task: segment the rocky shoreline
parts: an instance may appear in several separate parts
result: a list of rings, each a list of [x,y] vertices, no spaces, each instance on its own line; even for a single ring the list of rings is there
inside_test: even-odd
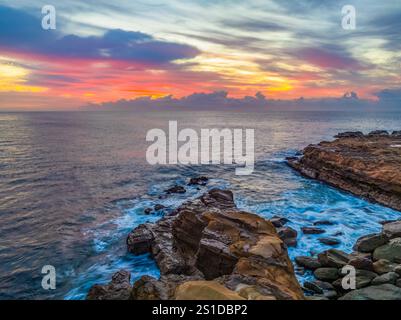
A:
[[[311,256],[297,256],[293,265],[288,256],[287,247],[296,247],[301,237],[295,229],[287,226],[288,219],[278,216],[266,220],[257,215],[236,209],[232,192],[228,190],[213,189],[194,200],[189,200],[174,210],[158,205],[144,210],[145,214],[163,213],[163,217],[158,222],[139,225],[127,236],[127,250],[134,255],[150,254],[160,269],[160,279],[144,276],[131,285],[129,271],[121,270],[114,274],[110,283],[105,285],[94,285],[88,293],[87,299],[104,300],[112,299],[125,300],[300,300],[401,300],[401,220],[383,221],[381,233],[365,235],[357,240],[350,254],[334,248],[319,253],[313,252]],[[367,199],[400,210],[401,206],[401,175],[397,170],[401,164],[401,132],[376,131],[366,135],[360,132],[349,132],[338,134],[336,140],[309,146],[303,150],[302,156],[287,159],[289,165],[305,176],[319,180]],[[299,231],[304,235],[319,235],[317,240],[327,246],[337,246],[340,242],[334,233],[328,237],[321,236],[325,231],[324,227],[334,224],[329,220],[319,220],[308,226],[301,227]],[[166,190],[161,199],[175,193],[186,193],[185,187],[176,185]],[[205,186],[209,180],[204,176],[190,179],[188,186]],[[312,278],[300,285],[294,272],[312,274]]]
[[[287,163],[304,176],[322,181],[336,187],[385,206],[401,211],[401,167],[401,131],[395,131],[390,134],[386,131],[374,131],[366,135],[361,132],[346,132],[338,134],[334,141],[323,141],[318,144],[307,146],[302,152],[302,156],[287,158]]]
[[[235,206],[232,192],[227,190],[213,189],[199,198],[185,203],[175,210],[162,218],[156,224],[144,224],[137,227],[128,235],[127,242],[128,251],[137,255],[150,252],[160,269],[161,279],[144,276],[130,286],[130,273],[123,270],[116,273],[109,284],[92,286],[86,299],[154,300],[159,299],[193,300],[200,299],[225,300],[297,300],[304,299],[304,295],[295,275],[293,266],[288,256],[286,244],[280,238],[274,226],[271,222],[251,213],[240,211]]]

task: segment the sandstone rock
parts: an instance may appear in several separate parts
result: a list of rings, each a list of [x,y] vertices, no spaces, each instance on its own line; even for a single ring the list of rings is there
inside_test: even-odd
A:
[[[388,223],[387,223],[383,225],[383,234],[390,239],[397,238],[401,237],[401,221],[396,221]]]
[[[397,210],[401,211],[401,172],[399,169],[401,166],[401,148],[394,148],[393,145],[397,144],[401,144],[401,136],[393,136],[378,134],[362,137],[351,137],[343,138],[328,142],[322,142],[316,145],[310,145],[303,150],[303,156],[295,159],[291,159],[287,160],[288,165],[307,177],[319,180],[372,201],[388,206]]]
[[[343,297],[339,298],[339,300],[401,300],[401,289],[393,285],[389,284],[384,284],[382,285],[374,286],[370,286],[362,289],[354,290],[344,295]]]
[[[279,238],[274,226],[268,221],[256,215],[238,210],[235,206],[232,192],[225,190],[213,189],[197,199],[186,202],[175,211],[173,216],[163,218],[149,228],[153,237],[150,242],[151,252],[160,269],[161,278],[158,282],[153,279],[142,279],[140,283],[135,283],[133,297],[171,299],[172,297],[190,299],[195,294],[204,294],[210,298],[227,295],[239,296],[248,299],[303,299],[303,293],[296,278],[283,241]],[[176,294],[171,294],[176,289]],[[196,277],[195,281],[190,277]]]
[[[269,219],[272,224],[277,228],[281,228],[282,227],[287,223],[290,221],[286,218],[278,216],[274,216],[270,219]]]
[[[319,228],[313,227],[302,227],[301,229],[304,234],[321,234],[325,232],[325,230]]]
[[[377,248],[387,243],[388,239],[385,235],[381,234],[370,234],[359,238],[353,248],[354,250],[362,252],[372,252]]]
[[[335,238],[327,237],[325,238],[321,238],[317,239],[323,244],[330,245],[332,246],[337,245],[341,243],[341,241]]]
[[[389,261],[392,262],[401,263],[401,238],[394,238],[387,244],[379,247],[374,251],[373,256],[374,260],[384,259]]]
[[[325,281],[332,281],[337,280],[340,276],[337,268],[329,268],[325,267],[323,268],[319,268],[314,271],[314,275],[318,280]]]
[[[295,261],[298,265],[310,270],[314,270],[322,267],[321,263],[316,258],[305,256],[299,256],[295,258]]]
[[[397,266],[397,264],[396,264],[384,259],[379,259],[379,260],[374,262],[373,265],[373,271],[379,274],[382,274],[387,273],[393,271],[395,271],[395,269]]]
[[[120,270],[114,274],[110,283],[105,285],[96,285],[92,286],[87,295],[86,300],[128,300],[130,296],[132,288],[130,284],[130,273],[125,270]]]
[[[318,254],[318,260],[321,264],[322,266],[327,267],[331,267],[340,268],[346,265],[350,259],[350,255],[340,250],[334,249],[330,249]]]
[[[399,277],[399,275],[397,273],[393,272],[389,272],[376,277],[372,280],[371,284],[374,285],[379,285],[387,283],[394,284],[396,283],[396,281]]]
[[[246,300],[237,293],[228,289],[222,285],[215,281],[192,281],[184,283],[177,288],[175,296],[176,300]]]

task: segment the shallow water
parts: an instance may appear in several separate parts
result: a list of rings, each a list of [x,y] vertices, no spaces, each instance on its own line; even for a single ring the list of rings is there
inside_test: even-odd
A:
[[[122,267],[131,270],[134,280],[144,274],[158,276],[158,271],[153,261],[147,256],[134,257],[126,252],[125,239],[128,232],[140,223],[158,220],[160,216],[143,214],[144,208],[160,203],[173,209],[189,197],[197,197],[208,188],[219,187],[233,189],[238,206],[268,218],[274,215],[286,216],[292,221],[288,224],[299,231],[301,226],[307,226],[318,220],[330,220],[336,224],[324,227],[326,237],[341,230],[341,243],[337,248],[349,251],[357,238],[364,234],[378,231],[382,220],[399,218],[401,213],[365,201],[320,183],[303,178],[286,166],[284,158],[309,144],[329,139],[337,132],[351,130],[399,129],[401,113],[287,112],[190,112],[129,113],[72,112],[62,113],[0,113],[0,299],[16,298],[33,299],[53,298],[82,299],[91,285],[108,281],[113,273]],[[145,160],[146,144],[145,137],[147,130],[154,128],[167,128],[168,120],[177,120],[180,128],[255,128],[256,167],[253,175],[244,177],[236,176],[232,166],[149,166]],[[192,187],[185,195],[174,195],[162,200],[158,199],[160,192],[176,183],[185,184],[189,177],[202,174],[212,177],[211,182],[200,190]],[[299,232],[298,247],[289,249],[291,258],[301,254],[313,254],[329,247],[318,243],[318,235],[301,236]],[[41,289],[41,267],[47,264],[55,265],[57,272],[57,290],[48,291]],[[300,276],[301,281],[309,275]]]

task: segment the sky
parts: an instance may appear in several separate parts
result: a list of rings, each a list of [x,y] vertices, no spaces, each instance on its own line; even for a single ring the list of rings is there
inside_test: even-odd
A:
[[[387,101],[401,102],[401,1],[351,0],[345,1],[313,0],[293,1],[275,0],[235,1],[151,0],[129,1],[122,0],[50,1],[0,0],[0,110],[42,110],[73,109],[89,105],[115,105],[148,101],[185,104],[196,103],[208,103],[208,96],[215,102],[226,101],[257,103],[269,101],[299,102],[328,100],[334,102],[353,99],[371,103]],[[56,8],[56,30],[42,29],[42,6],[51,4]],[[343,5],[354,5],[356,12],[356,27],[353,31],[342,28]]]

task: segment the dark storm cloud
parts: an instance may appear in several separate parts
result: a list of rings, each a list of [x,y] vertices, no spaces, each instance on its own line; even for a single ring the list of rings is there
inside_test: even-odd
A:
[[[162,41],[156,39],[149,35],[139,32],[127,31],[116,29],[107,31],[104,35],[96,36],[83,37],[75,35],[62,35],[52,30],[43,30],[41,27],[41,19],[30,15],[22,11],[2,6],[0,6],[0,47],[13,51],[20,51],[28,54],[55,55],[62,58],[106,59],[132,61],[141,63],[162,64],[178,59],[190,58],[195,56],[200,52],[195,48],[188,45]]]

